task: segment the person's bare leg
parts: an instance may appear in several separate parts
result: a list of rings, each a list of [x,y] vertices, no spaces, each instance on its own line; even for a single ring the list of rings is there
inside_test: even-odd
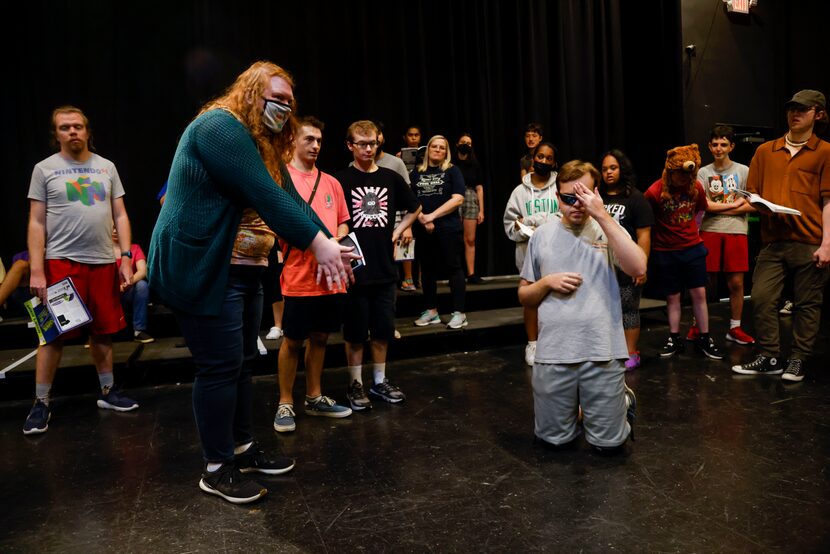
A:
[[[110,335],[90,335],[90,353],[97,371],[99,374],[108,373],[112,373],[113,369],[113,362],[112,341]]]
[[[675,334],[679,334],[680,330],[681,312],[681,293],[677,293],[666,296],[669,327],[670,333]],[[698,320],[698,326],[700,323]]]
[[[475,243],[477,223],[476,219],[463,219],[463,230],[464,246],[467,276],[475,274]]]
[[[635,328],[630,328],[624,330],[628,352],[631,353],[637,352],[637,348],[639,340],[640,332],[640,326]]]
[[[321,395],[321,379],[323,368],[328,333],[311,332],[305,354],[305,360],[306,380],[307,386],[306,395],[313,398]]]
[[[41,385],[47,385],[51,386],[62,356],[63,348],[63,343],[60,339],[53,342],[39,347],[36,357],[36,384]]]
[[[708,305],[706,299],[706,291],[705,287],[699,287],[688,290],[691,298],[693,312],[701,333],[705,334],[709,332],[708,310]]]
[[[734,273],[730,273],[726,276],[730,294],[730,302],[731,320],[741,320],[744,302],[744,274],[738,272]]]
[[[278,355],[278,369],[279,391],[280,395],[279,400],[279,404],[289,404],[293,405],[293,390],[300,354],[302,350],[303,341],[297,341],[284,336]]]

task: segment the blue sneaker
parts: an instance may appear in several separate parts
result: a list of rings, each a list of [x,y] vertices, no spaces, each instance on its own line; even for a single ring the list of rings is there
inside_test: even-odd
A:
[[[118,390],[113,388],[108,391],[106,395],[102,393],[100,397],[97,401],[97,406],[100,408],[113,410],[121,412],[131,411],[138,408],[139,404],[135,401],[123,395]]]
[[[32,434],[45,433],[48,428],[48,423],[51,417],[50,407],[37,398],[24,424],[23,429],[23,434],[27,435]]]
[[[305,411],[306,415],[315,416],[321,416],[335,418],[343,418],[352,415],[352,409],[348,407],[339,405],[331,398],[324,396],[320,396],[315,402],[305,401]]]
[[[278,432],[290,432],[296,430],[295,417],[295,413],[291,404],[280,404],[276,413],[274,423],[274,429]]]

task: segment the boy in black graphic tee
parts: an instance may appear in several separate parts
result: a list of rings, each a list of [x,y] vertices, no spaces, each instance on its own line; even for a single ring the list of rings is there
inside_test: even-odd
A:
[[[373,383],[369,389],[370,395],[391,403],[401,402],[406,398],[399,388],[391,384],[385,373],[385,366],[388,343],[394,336],[395,290],[398,274],[393,256],[394,246],[404,230],[411,226],[421,209],[415,196],[402,177],[394,171],[377,166],[374,156],[378,145],[376,124],[363,119],[352,124],[347,131],[347,146],[354,156],[354,165],[338,173],[337,178],[342,185],[351,218],[351,227],[363,252],[365,266],[355,271],[355,284],[349,288],[343,333],[350,376],[348,397],[353,410],[372,408],[363,386],[362,377],[363,345],[370,337],[373,365]],[[395,227],[395,213],[400,210],[408,212]]]

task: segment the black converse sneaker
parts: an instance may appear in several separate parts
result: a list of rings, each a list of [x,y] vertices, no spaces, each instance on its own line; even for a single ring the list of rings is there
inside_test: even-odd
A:
[[[780,366],[778,357],[770,357],[762,355],[758,355],[753,361],[745,364],[737,365],[732,366],[732,371],[739,374],[750,375],[777,375],[781,374],[783,370]]]
[[[793,382],[799,382],[803,380],[805,376],[804,364],[801,359],[792,358],[788,360],[788,364],[782,375],[782,380]]]
[[[723,359],[724,355],[718,347],[714,340],[709,335],[701,335],[695,342],[697,350],[706,356],[712,359],[719,360]]]

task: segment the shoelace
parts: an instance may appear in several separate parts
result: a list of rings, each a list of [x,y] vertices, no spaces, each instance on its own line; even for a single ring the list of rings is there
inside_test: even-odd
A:
[[[317,405],[321,404],[325,404],[330,407],[335,405],[335,401],[331,398],[323,395],[320,398],[315,404]]]
[[[797,374],[801,373],[802,365],[802,360],[797,359],[791,361],[787,370],[788,373]]]
[[[293,408],[289,405],[279,405],[277,416],[281,418],[284,417],[294,417],[295,415]]]

